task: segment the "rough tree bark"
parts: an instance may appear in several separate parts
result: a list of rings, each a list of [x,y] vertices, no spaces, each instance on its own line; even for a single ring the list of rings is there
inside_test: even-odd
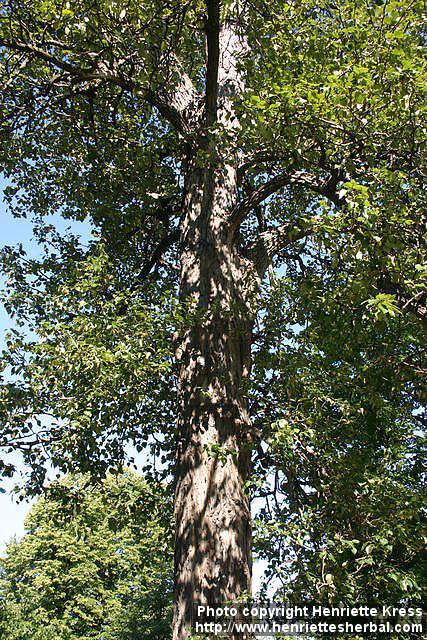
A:
[[[209,160],[204,167],[199,165],[197,151],[187,159],[185,212],[181,229],[181,298],[192,301],[199,312],[198,320],[181,338],[177,351],[179,367],[179,439],[177,455],[175,513],[176,518],[174,640],[182,640],[188,636],[194,606],[232,601],[251,590],[251,541],[250,506],[245,484],[250,466],[250,424],[245,393],[245,383],[250,371],[251,336],[255,301],[260,278],[249,261],[240,255],[230,235],[230,217],[237,204],[237,159],[230,146],[224,145],[224,136],[220,145],[205,142]],[[237,33],[235,24],[227,21],[220,27],[217,3],[210,3],[207,32],[208,58],[205,117],[207,126],[219,125],[231,141],[236,122],[230,97],[243,86],[237,63],[238,57],[244,54],[245,42]]]
[[[250,370],[250,348],[254,283],[248,277],[247,266],[228,243],[223,211],[233,198],[229,167],[217,167],[213,175],[208,171],[195,171],[192,176],[193,183],[188,198],[188,212],[182,235],[183,250],[181,284],[181,294],[186,299],[193,298],[201,312],[199,321],[186,332],[178,348],[180,413],[179,424],[180,438],[177,457],[175,514],[176,518],[175,610],[174,639],[186,638],[185,626],[191,622],[191,606],[198,603],[218,603],[236,598],[251,589],[250,530],[250,505],[244,486],[250,466],[248,439],[250,428],[245,396],[245,382]]]

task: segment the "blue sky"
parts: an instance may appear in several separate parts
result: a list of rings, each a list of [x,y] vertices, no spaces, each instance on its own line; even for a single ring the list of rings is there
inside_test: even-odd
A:
[[[21,535],[23,531],[23,522],[30,506],[28,502],[23,502],[17,503],[15,498],[9,493],[13,486],[14,482],[2,482],[2,486],[7,492],[0,494],[0,511],[2,515],[0,522],[0,553],[3,553],[6,542],[14,535]],[[6,211],[2,196],[0,206],[0,245],[14,245],[20,242],[32,253],[37,253],[37,248],[35,243],[31,242],[32,234],[31,225],[27,220],[21,219],[15,219]],[[6,312],[2,304],[0,302],[0,348],[3,348],[5,331],[13,325],[12,321]],[[0,182],[1,193],[3,194],[4,182]],[[5,283],[1,280],[1,286]],[[10,461],[18,461],[16,458]]]

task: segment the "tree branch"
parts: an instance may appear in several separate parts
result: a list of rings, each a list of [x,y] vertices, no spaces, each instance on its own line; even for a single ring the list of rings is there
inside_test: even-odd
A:
[[[312,229],[312,224],[308,221],[298,223],[292,222],[287,222],[275,228],[271,228],[259,234],[258,238],[247,250],[247,257],[252,260],[259,275],[263,276],[271,262],[275,254],[288,245],[309,235]]]
[[[175,229],[161,239],[149,257],[145,261],[139,274],[137,278],[138,281],[148,276],[153,268],[157,265],[165,253],[173,244],[179,240],[180,233],[178,229]]]
[[[141,95],[151,106],[155,107],[164,118],[175,128],[183,134],[188,134],[192,132],[192,127],[187,112],[190,106],[197,105],[199,95],[188,75],[184,72],[181,65],[175,56],[171,56],[173,63],[172,73],[177,81],[172,90],[155,90],[138,83],[133,79],[122,73],[117,64],[111,64],[92,55],[93,63],[90,67],[86,68],[73,64],[54,54],[30,42],[16,41],[0,39],[0,46],[13,51],[19,51],[35,57],[46,62],[68,74],[74,82],[81,83],[100,81],[107,82],[128,91]]]
[[[332,172],[325,178],[299,170],[294,170],[290,169],[268,180],[238,203],[232,212],[230,223],[230,240],[249,212],[264,201],[270,196],[287,186],[298,185],[307,187],[313,191],[326,197],[338,206],[342,205],[343,201],[339,196],[336,190],[337,185],[343,177],[338,171]]]
[[[74,65],[31,43],[7,40],[0,38],[0,47],[4,47],[11,50],[18,51],[34,55],[36,58],[41,59],[66,72],[76,79],[81,82],[89,82],[95,80],[105,80],[110,82],[125,89],[130,90],[135,86],[133,82],[117,75],[110,70],[105,62],[97,60],[95,65],[87,69],[81,68]]]

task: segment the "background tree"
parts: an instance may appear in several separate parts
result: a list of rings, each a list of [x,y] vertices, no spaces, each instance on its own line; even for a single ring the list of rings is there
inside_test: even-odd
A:
[[[145,481],[135,473],[127,472],[117,477],[108,476],[102,485],[92,486],[85,475],[71,476],[51,484],[45,495],[37,500],[26,520],[26,532],[20,541],[11,542],[1,563],[0,602],[0,635],[6,640],[85,640],[90,638],[108,640],[169,639],[172,592],[172,560],[173,552],[171,520],[171,501],[164,487]]]
[[[358,280],[372,318],[396,314],[408,328],[405,350],[417,349],[421,327],[411,316],[422,318],[425,308],[421,205],[423,197],[421,163],[424,55],[420,2],[345,1],[201,2],[43,2],[3,2],[1,37],[4,75],[2,168],[12,182],[7,195],[15,215],[34,215],[36,233],[46,252],[45,259],[29,262],[20,249],[3,253],[11,284],[10,310],[42,339],[13,337],[4,361],[21,377],[3,386],[5,439],[23,450],[33,469],[33,486],[43,481],[43,456],[46,451],[64,469],[74,465],[102,472],[124,458],[124,442],[135,439],[140,447],[152,439],[170,457],[175,450],[175,640],[186,637],[193,603],[232,600],[250,591],[251,559],[250,507],[247,489],[253,450],[261,448],[278,418],[253,398],[252,353],[268,361],[267,344],[257,327],[269,305],[266,272],[277,267],[300,283],[311,251],[321,255],[333,244],[358,250],[334,254],[331,272]],[[86,248],[73,238],[60,237],[45,222],[51,212],[73,219],[89,218],[96,235]],[[331,273],[325,269],[303,281],[306,287],[320,278],[325,285]],[[280,405],[292,399],[291,386],[284,391],[278,385]],[[313,343],[324,349],[326,322]],[[354,301],[349,297],[342,308],[350,315]],[[375,424],[359,419],[362,432]],[[341,367],[350,382],[354,372]],[[294,288],[295,302],[303,300]]]

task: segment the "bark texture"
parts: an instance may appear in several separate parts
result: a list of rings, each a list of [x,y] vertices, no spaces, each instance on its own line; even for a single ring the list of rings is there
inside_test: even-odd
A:
[[[219,162],[215,168],[201,169],[191,168],[188,179],[187,211],[182,240],[183,249],[181,283],[181,293],[184,299],[192,299],[199,315],[178,346],[180,408],[179,429],[180,437],[177,456],[175,515],[177,524],[175,570],[175,608],[174,639],[186,638],[193,605],[218,603],[237,598],[251,589],[251,558],[250,504],[244,486],[250,467],[249,439],[250,427],[245,394],[246,382],[250,369],[250,345],[252,326],[252,310],[257,280],[249,265],[227,241],[226,212],[231,211],[235,198],[235,172],[232,166]]]
[[[209,160],[201,165],[196,152],[187,159],[184,213],[181,235],[181,295],[183,300],[191,300],[198,318],[181,338],[176,354],[179,367],[179,439],[177,455],[175,512],[176,526],[174,640],[187,638],[191,626],[193,608],[199,604],[216,604],[234,600],[251,590],[251,529],[250,506],[245,484],[250,467],[250,425],[246,396],[246,383],[250,370],[251,336],[255,301],[260,279],[249,260],[240,255],[230,234],[230,216],[237,203],[237,173],[238,159],[231,146],[223,145],[206,147]],[[219,26],[212,6],[213,19],[208,37],[208,50],[213,52],[208,71],[206,91],[206,121],[221,126],[231,141],[234,129],[238,124],[233,112],[232,96],[243,89],[238,69],[238,57],[244,53],[245,44],[230,22]]]

